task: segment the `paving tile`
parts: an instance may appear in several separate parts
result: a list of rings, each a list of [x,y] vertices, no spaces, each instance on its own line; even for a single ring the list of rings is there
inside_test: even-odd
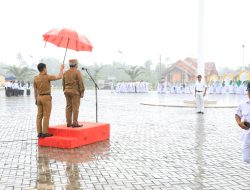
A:
[[[148,107],[138,104],[143,100],[149,100],[153,98],[163,98],[155,94],[112,94],[107,91],[99,91],[99,121],[111,123],[111,140],[101,142],[70,150],[51,148],[37,147],[35,122],[36,116],[36,109],[33,96],[16,97],[6,98],[3,91],[0,91],[0,128],[2,133],[0,141],[0,189],[102,189],[110,190],[115,189],[182,189],[186,190],[195,189],[250,189],[250,166],[241,160],[241,146],[240,137],[241,131],[236,125],[234,119],[234,109],[206,109],[205,115],[197,115],[194,109],[184,108]],[[64,113],[65,105],[65,100],[61,90],[52,90],[53,106],[50,124],[55,125],[65,123]],[[79,121],[93,121],[95,115],[93,91],[86,91],[86,99],[81,103]],[[243,97],[230,95],[226,98],[238,103]],[[176,97],[166,95],[166,99],[176,101]]]

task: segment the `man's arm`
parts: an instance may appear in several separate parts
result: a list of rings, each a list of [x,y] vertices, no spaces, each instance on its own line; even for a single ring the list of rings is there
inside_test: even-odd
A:
[[[33,85],[34,89],[35,103],[36,105],[37,103],[37,89],[36,84],[34,79]]]
[[[205,87],[204,95],[202,96],[205,96],[206,95],[207,87]]]
[[[63,77],[62,81],[63,91],[65,90],[65,78]]]
[[[244,122],[241,121],[241,117],[239,115],[235,114],[235,119],[237,123],[239,126],[240,127],[243,129],[247,130],[248,128],[249,127],[245,126]]]
[[[58,80],[62,78],[64,69],[64,64],[62,64],[60,68],[60,72],[59,73],[56,77],[56,80]]]
[[[77,72],[78,84],[79,88],[80,96],[83,97],[85,89],[83,82],[83,79],[81,75],[80,71]]]
[[[60,71],[58,75],[48,75],[49,81],[53,81],[61,79],[63,75],[64,65],[63,63],[60,68]]]

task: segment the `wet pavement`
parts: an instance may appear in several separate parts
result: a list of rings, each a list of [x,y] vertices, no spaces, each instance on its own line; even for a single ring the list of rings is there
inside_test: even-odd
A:
[[[35,128],[36,110],[33,96],[5,98],[4,91],[0,91],[0,127],[1,131],[0,146],[0,189],[114,189],[205,189],[250,189],[250,165],[243,162],[241,156],[241,145],[240,138],[241,130],[236,125],[234,119],[235,108],[210,108],[206,110],[204,115],[197,114],[193,108],[174,108],[142,106],[140,102],[156,101],[161,102],[179,102],[185,99],[192,99],[192,95],[159,95],[154,92],[147,94],[113,94],[108,91],[99,91],[99,122],[108,122],[111,126],[111,136],[110,140],[93,144],[70,150],[53,148],[37,147],[37,141]],[[50,125],[55,125],[65,123],[64,113],[65,101],[63,94],[60,90],[53,90],[53,105]],[[81,104],[79,121],[95,121],[95,100],[93,91],[87,91]],[[237,104],[246,99],[246,95],[214,95],[209,98],[224,104]]]

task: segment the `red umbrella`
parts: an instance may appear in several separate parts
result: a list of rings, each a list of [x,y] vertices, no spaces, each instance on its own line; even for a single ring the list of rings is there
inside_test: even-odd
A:
[[[43,40],[47,42],[45,43],[49,42],[59,47],[61,47],[66,48],[66,49],[63,62],[64,63],[67,51],[67,49],[71,49],[77,51],[92,51],[93,46],[92,45],[90,41],[83,35],[79,35],[76,31],[69,29],[65,28],[61,29],[56,29],[53,29],[43,35]]]

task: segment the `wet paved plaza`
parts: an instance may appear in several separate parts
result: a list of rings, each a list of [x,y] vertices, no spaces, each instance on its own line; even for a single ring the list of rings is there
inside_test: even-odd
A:
[[[51,148],[37,147],[37,141],[35,128],[36,110],[33,96],[5,98],[4,91],[0,91],[0,127],[1,131],[0,146],[0,189],[108,189],[197,189],[250,189],[250,165],[243,162],[241,156],[241,146],[240,137],[241,131],[236,125],[234,118],[235,109],[229,108],[208,108],[204,115],[198,115],[193,108],[174,108],[142,106],[139,102],[155,101],[164,102],[181,101],[192,98],[191,95],[158,95],[154,92],[147,94],[113,94],[108,91],[99,91],[99,122],[107,122],[111,124],[111,139],[106,141],[70,150]],[[65,101],[63,94],[60,90],[53,90],[53,105],[50,125],[65,123],[64,113]],[[95,121],[95,104],[93,91],[87,91],[81,104],[79,121]],[[209,97],[213,99],[218,99],[220,103],[230,103],[237,104],[245,99],[245,96],[219,95]]]

